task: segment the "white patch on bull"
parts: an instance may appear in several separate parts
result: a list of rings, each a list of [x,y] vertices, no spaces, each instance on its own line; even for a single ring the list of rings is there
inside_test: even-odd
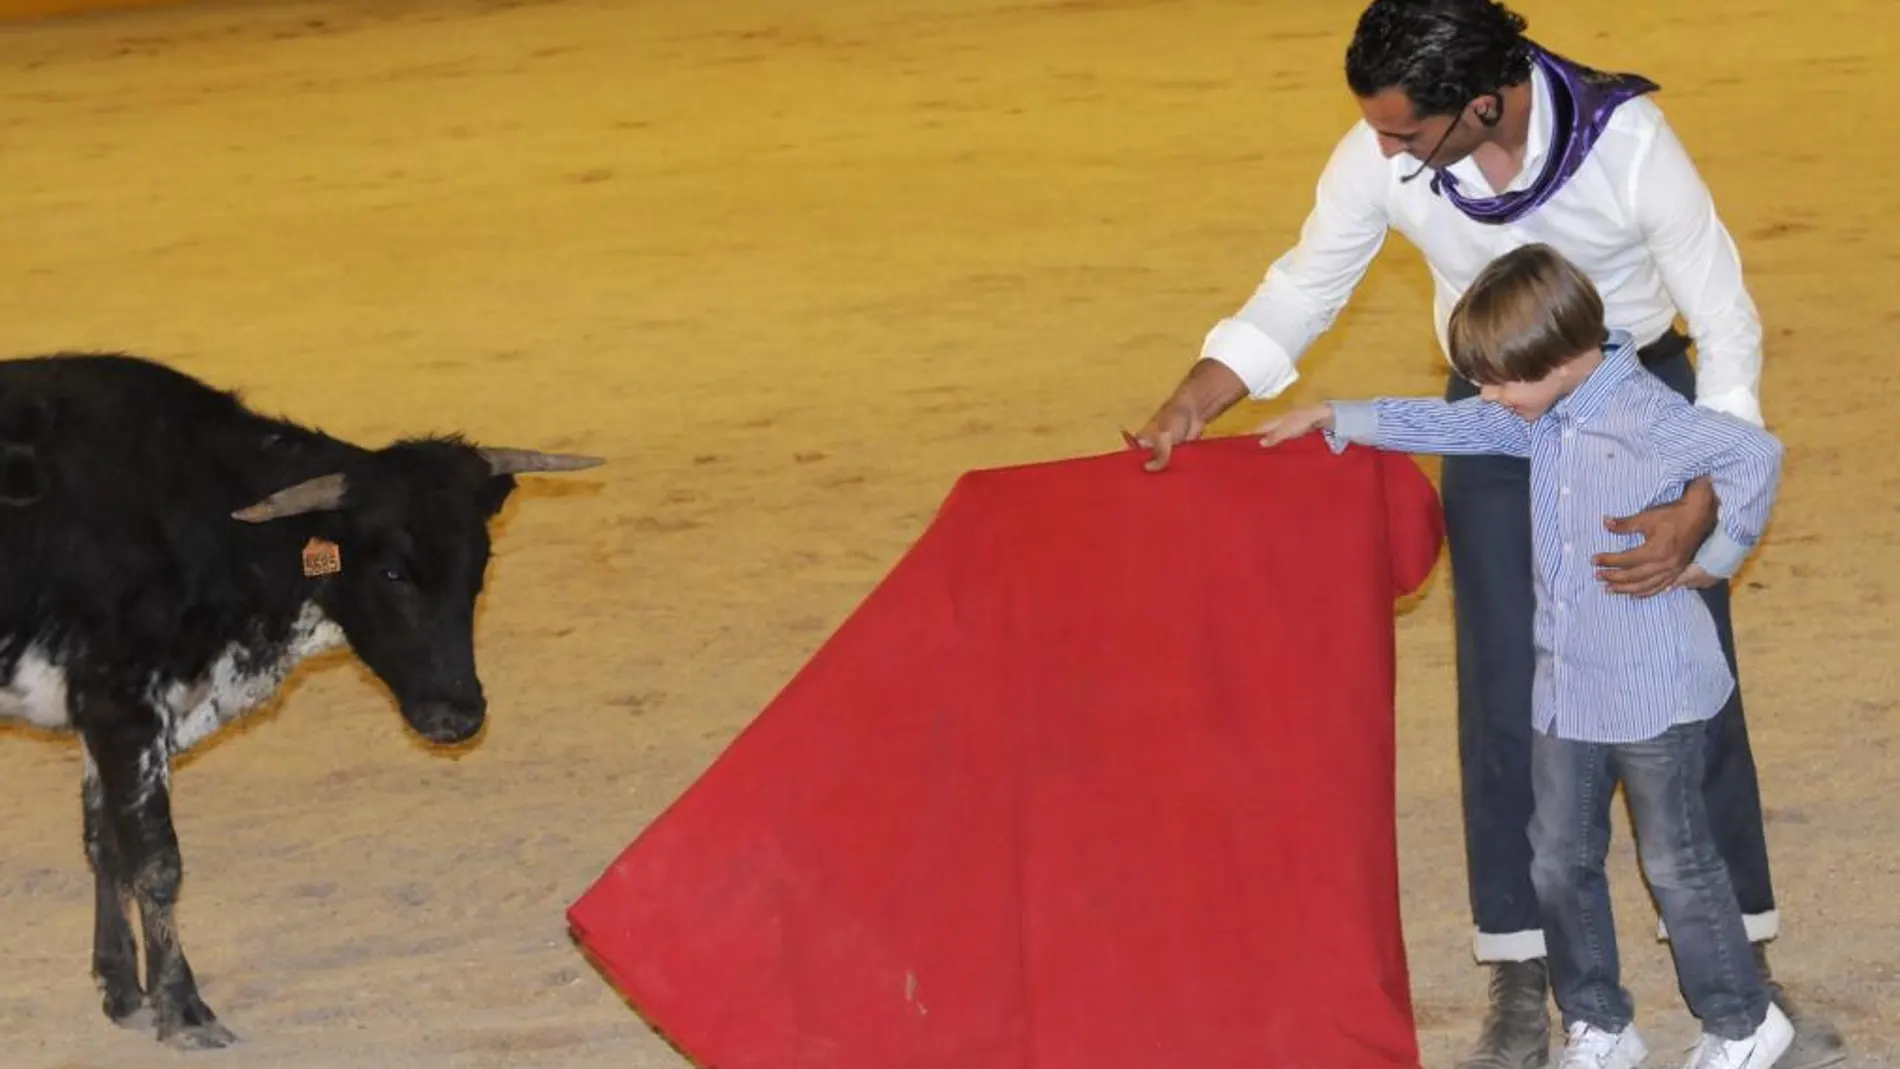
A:
[[[33,645],[26,648],[9,675],[0,676],[0,718],[22,721],[44,729],[65,730],[70,727],[66,674],[39,645]]]
[[[135,808],[145,806],[159,788],[170,788],[170,762],[168,756],[156,743],[141,750],[137,755],[132,804]]]
[[[302,660],[345,644],[344,632],[313,603],[305,603],[280,651],[274,657],[257,653],[241,643],[233,643],[221,653],[204,678],[195,681],[155,683],[152,696],[166,725],[170,753],[184,754],[224,726],[267,703]]]
[[[305,603],[285,639],[273,650],[256,650],[241,641],[230,644],[220,654],[203,678],[194,681],[154,680],[146,695],[163,722],[168,753],[184,754],[225,725],[267,703],[302,660],[346,644],[342,630],[313,603]],[[0,676],[0,718],[21,721],[44,729],[71,731],[67,674],[41,645],[27,646],[9,673]]]

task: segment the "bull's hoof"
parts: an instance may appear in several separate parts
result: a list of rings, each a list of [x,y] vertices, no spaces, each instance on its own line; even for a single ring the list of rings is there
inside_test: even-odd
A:
[[[119,987],[109,984],[104,986],[102,997],[102,1010],[109,1020],[123,1028],[143,1030],[151,1028],[155,1022],[155,1016],[146,1001],[144,993],[134,984],[127,987]]]
[[[114,1024],[123,1029],[138,1031],[148,1031],[156,1027],[155,1015],[149,1006],[139,1003],[116,1013],[110,1005],[106,1009],[107,1015]]]
[[[202,1024],[192,1025],[179,1024],[159,1027],[158,1039],[167,1046],[184,1051],[220,1049],[233,1045],[238,1041],[236,1035],[216,1020],[211,1020]]]

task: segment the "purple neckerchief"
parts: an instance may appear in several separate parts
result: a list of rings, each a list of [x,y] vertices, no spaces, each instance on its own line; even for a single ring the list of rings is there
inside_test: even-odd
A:
[[[1471,199],[1459,194],[1455,177],[1445,170],[1435,169],[1430,187],[1474,221],[1493,225],[1512,222],[1542,205],[1570,180],[1581,166],[1619,105],[1633,98],[1657,90],[1660,86],[1641,75],[1605,73],[1586,67],[1530,43],[1531,60],[1546,73],[1552,102],[1551,139],[1540,175],[1528,188],[1489,198]]]

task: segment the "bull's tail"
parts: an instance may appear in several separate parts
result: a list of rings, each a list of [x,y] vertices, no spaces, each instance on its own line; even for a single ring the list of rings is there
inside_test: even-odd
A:
[[[46,473],[39,454],[39,448],[49,435],[52,424],[52,410],[43,398],[12,396],[0,390],[0,506],[24,506],[39,500],[46,492]]]

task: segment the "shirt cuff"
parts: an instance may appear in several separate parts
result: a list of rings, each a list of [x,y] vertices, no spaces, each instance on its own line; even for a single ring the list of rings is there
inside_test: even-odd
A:
[[[1745,388],[1738,387],[1733,389],[1705,397],[1698,397],[1696,403],[1699,407],[1727,414],[1759,428],[1765,426],[1758,399]]]
[[[1236,318],[1226,318],[1218,322],[1205,336],[1201,356],[1225,365],[1243,380],[1253,400],[1265,400],[1277,396],[1293,384],[1299,377],[1292,361],[1281,346],[1252,324]]]
[[[1695,558],[1695,563],[1711,576],[1723,579],[1731,578],[1739,569],[1752,548],[1738,542],[1718,526],[1700,548]]]
[[[1333,413],[1333,429],[1323,432],[1327,443],[1334,453],[1343,452],[1347,445],[1354,443],[1375,445],[1378,437],[1379,423],[1376,404],[1371,402],[1330,402]]]

